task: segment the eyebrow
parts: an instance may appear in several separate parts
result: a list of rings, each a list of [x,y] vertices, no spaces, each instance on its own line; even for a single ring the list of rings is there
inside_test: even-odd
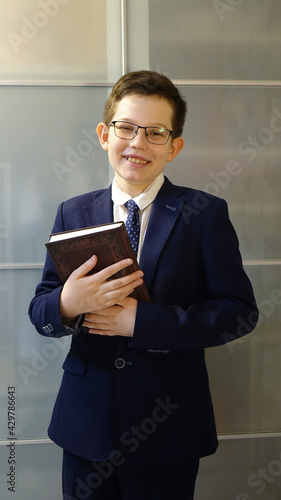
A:
[[[148,127],[159,127],[164,128],[168,130],[169,130],[169,127],[161,123],[152,122],[151,124],[145,126]],[[118,118],[113,121],[122,121],[130,123],[137,125],[140,125],[130,119],[124,118]]]

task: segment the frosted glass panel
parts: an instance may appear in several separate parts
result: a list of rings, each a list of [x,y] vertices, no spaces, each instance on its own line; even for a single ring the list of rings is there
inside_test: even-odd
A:
[[[0,446],[0,496],[1,500],[8,500],[12,499],[17,500],[61,500],[62,496],[61,489],[61,472],[62,454],[60,449],[52,444],[43,444],[29,445],[25,444],[16,446],[15,465],[7,463],[12,449],[6,446]],[[16,477],[15,491],[7,489],[13,487],[11,482],[6,481],[13,477],[6,474],[11,474],[10,470],[10,466],[15,467]]]
[[[2,14],[0,20],[0,54],[1,58],[0,73],[0,79],[49,80],[107,80],[108,73],[107,46],[107,2],[103,0],[83,0],[83,2],[75,0],[30,0],[26,1],[18,0],[0,0],[0,6]],[[110,28],[113,32],[115,44],[119,42],[115,32],[120,33],[120,17],[119,4],[118,0],[115,3],[118,10],[114,13],[115,19],[114,29]],[[121,59],[121,47],[119,53],[119,63]]]
[[[209,372],[217,423],[217,427],[220,434],[269,432],[281,431],[281,394],[280,390],[281,370],[281,346],[280,339],[281,303],[281,266],[274,266],[266,265],[261,267],[251,266],[246,266],[246,271],[251,280],[260,312],[259,322],[253,333],[229,344],[217,348],[207,349],[206,356]],[[241,325],[241,321],[237,319],[237,326]],[[251,324],[250,317],[247,324]]]
[[[58,204],[69,197],[103,187],[109,183],[109,174],[107,157],[100,146],[95,130],[98,122],[102,120],[104,104],[107,98],[107,89],[91,87],[83,88],[43,88],[5,88],[0,90],[1,106],[0,137],[0,204],[1,208],[0,225],[0,262],[41,262],[46,257],[44,244],[52,227]]]
[[[186,141],[185,148],[175,160],[167,166],[166,171],[169,178],[176,183],[201,189],[226,199],[229,205],[231,218],[238,233],[244,259],[280,259],[281,237],[280,227],[281,211],[280,193],[281,185],[281,88],[249,88],[235,87],[231,88],[205,87],[181,87],[180,89],[187,99],[189,108],[184,135]]]
[[[279,500],[281,497],[281,458],[280,454],[281,444],[281,438],[270,438],[264,439],[260,438],[258,439],[252,439],[225,441],[221,441],[217,453],[213,456],[202,459],[201,461],[196,488],[195,500],[261,500]]]
[[[281,2],[258,2],[254,0],[241,1],[179,0],[154,0],[149,2],[149,30],[150,52],[150,68],[163,72],[174,79],[219,79],[242,80],[281,80],[280,58],[281,38]]]
[[[51,339],[39,335],[30,322],[27,314],[29,303],[34,294],[35,287],[41,278],[42,270],[26,270],[8,271],[0,270],[0,289],[1,293],[0,312],[0,328],[1,334],[0,357],[0,441],[9,438],[7,418],[9,404],[8,387],[15,387],[15,393],[12,397],[16,403],[16,423],[14,433],[17,439],[30,439],[47,437],[47,430],[55,397],[59,387],[63,371],[61,367],[69,348],[70,339],[66,337],[59,339]],[[14,436],[10,434],[10,439]]]

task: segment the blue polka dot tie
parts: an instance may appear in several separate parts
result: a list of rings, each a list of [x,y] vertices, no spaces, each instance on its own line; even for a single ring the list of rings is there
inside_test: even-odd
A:
[[[126,202],[125,205],[129,212],[125,225],[135,254],[137,255],[138,250],[139,236],[140,229],[139,218],[139,208],[135,201],[131,199]]]

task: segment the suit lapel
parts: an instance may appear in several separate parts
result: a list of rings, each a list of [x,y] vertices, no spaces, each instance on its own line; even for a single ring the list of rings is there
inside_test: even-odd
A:
[[[178,189],[166,179],[165,182],[155,200],[147,230],[141,255],[140,263],[140,267],[144,273],[144,278],[147,288],[149,288],[151,284],[158,260],[162,250],[171,232],[180,213],[180,201],[176,194]]]

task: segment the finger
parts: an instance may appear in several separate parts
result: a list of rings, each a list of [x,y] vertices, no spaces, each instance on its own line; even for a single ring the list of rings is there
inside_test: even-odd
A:
[[[132,283],[127,284],[126,286],[120,287],[116,289],[111,289],[107,291],[104,295],[104,301],[105,307],[110,307],[111,305],[115,305],[120,302],[127,297],[132,294],[135,288],[143,283],[143,279],[138,279],[140,280],[137,280]]]
[[[104,291],[107,292],[113,291],[124,288],[124,287],[129,286],[133,287],[134,288],[142,284],[143,282],[143,272],[139,270],[131,274],[126,275],[120,278],[117,278],[109,280],[104,284]]]
[[[84,320],[83,325],[84,326],[90,329],[101,330],[101,331],[108,330],[110,327],[111,326],[107,323],[92,322]]]
[[[104,319],[108,317],[108,314],[92,313],[87,313],[84,318],[84,322],[86,322],[89,324],[99,324],[104,323],[107,321]],[[104,310],[105,311],[109,310],[108,309],[108,308]]]
[[[118,272],[132,264],[132,259],[125,259],[121,261],[120,261],[109,266],[99,272],[99,274],[100,278],[104,281],[108,280],[111,277]]]
[[[108,330],[112,327],[109,320],[108,322],[106,317],[98,319],[95,317],[87,320],[86,317],[83,323],[83,326],[85,326],[90,329],[98,330],[105,331],[103,330]]]
[[[85,262],[79,267],[75,270],[74,269],[73,273],[70,275],[73,276],[77,279],[79,279],[85,276],[86,275],[96,266],[97,262],[97,257],[98,256],[94,255],[92,257]]]

